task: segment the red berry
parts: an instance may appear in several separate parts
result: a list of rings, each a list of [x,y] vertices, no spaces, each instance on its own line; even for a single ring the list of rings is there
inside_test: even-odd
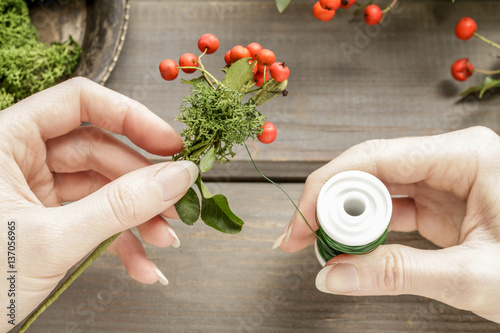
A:
[[[455,33],[458,38],[463,40],[467,40],[471,38],[477,30],[477,26],[476,22],[472,19],[468,17],[462,17],[458,22],[455,29]]]
[[[190,53],[185,53],[180,57],[179,61],[179,65],[182,67],[187,66],[196,67],[200,66],[199,65],[197,61],[198,59],[195,54]],[[196,71],[196,69],[192,69],[188,68],[186,69],[182,68],[182,70],[186,73],[192,73]]]
[[[319,0],[321,6],[326,9],[329,10],[336,10],[340,7],[341,1],[342,0]]]
[[[341,0],[340,8],[341,7],[345,9],[347,9],[351,7],[356,1],[357,0]]]
[[[159,68],[162,78],[168,81],[174,80],[178,75],[179,71],[177,63],[174,60],[170,59],[165,59],[160,63]]]
[[[461,81],[465,81],[473,74],[474,70],[474,66],[470,63],[468,62],[469,58],[463,58],[454,62],[451,68],[451,71],[452,75],[456,80]]]
[[[263,130],[261,134],[257,136],[258,140],[261,142],[265,144],[269,144],[273,142],[276,138],[277,136],[277,130],[274,124],[270,122],[265,122],[263,126],[262,125]]]
[[[327,21],[331,20],[334,16],[335,14],[335,10],[331,10],[323,8],[320,3],[320,1],[318,1],[314,4],[313,9],[313,15],[319,20],[323,21]]]
[[[227,51],[224,58],[227,65],[227,66],[231,66],[232,62],[231,63],[230,55],[231,51],[229,51],[231,50]]]
[[[260,87],[264,84],[264,74],[259,72],[257,72],[254,76],[254,78],[255,86]],[[265,82],[269,81],[270,77],[270,73],[268,69],[266,72]]]
[[[237,45],[232,48],[230,52],[230,58],[233,63],[243,58],[251,57],[250,53],[247,48],[246,48],[241,45]]]
[[[204,34],[199,38],[198,42],[198,46],[201,52],[205,52],[207,49],[206,54],[211,54],[217,51],[217,50],[219,46],[219,41],[215,35],[211,34]]]
[[[278,82],[282,82],[286,80],[289,77],[290,71],[289,69],[284,62],[275,62],[274,64],[270,66],[270,74],[274,80]]]
[[[383,14],[381,9],[378,5],[372,4],[365,8],[364,14],[364,18],[365,22],[369,25],[375,25],[379,23],[382,18]]]
[[[253,42],[247,45],[248,52],[249,51],[252,58],[255,59],[258,52],[264,48],[257,42]]]
[[[275,62],[276,58],[274,52],[271,52],[273,51],[267,49],[263,49],[258,52],[256,56],[256,60],[259,61],[257,62],[263,66],[269,66],[273,64]]]

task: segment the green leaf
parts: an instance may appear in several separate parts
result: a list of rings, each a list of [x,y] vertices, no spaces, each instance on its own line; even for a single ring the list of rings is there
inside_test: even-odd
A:
[[[221,194],[212,195],[201,179],[199,175],[196,183],[202,194],[202,202],[201,217],[205,224],[219,231],[230,234],[234,234],[240,232],[244,223],[237,215],[233,213],[229,206],[227,198]]]
[[[249,83],[253,83],[253,67],[256,65],[255,62],[251,64],[247,63],[250,58],[244,58],[237,61],[230,66],[227,70],[227,72],[222,82],[222,84],[232,90],[240,92],[244,92]]]
[[[467,89],[459,94],[461,97],[466,96],[480,90],[481,88],[481,86],[472,86]]]
[[[480,86],[473,86],[469,88],[461,93],[460,92],[460,96],[465,96],[470,94],[479,92],[479,94],[478,98],[481,99],[488,90],[493,88],[500,87],[500,79],[493,79],[487,75]]]
[[[486,77],[483,82],[481,86],[480,94],[479,95],[479,99],[481,99],[486,91],[493,88],[498,87],[500,86],[500,79],[496,80],[495,80],[490,77]]]
[[[200,215],[200,204],[199,199],[197,194],[193,188],[189,188],[187,192],[180,200],[175,203],[175,207],[178,214],[180,218],[185,224],[192,225],[197,221]]]
[[[215,148],[212,146],[203,156],[200,161],[200,169],[201,173],[207,172],[208,171],[213,167],[215,160]]]
[[[290,4],[291,0],[276,0],[276,6],[280,14],[281,13],[287,8],[287,6]]]
[[[262,87],[263,88],[254,94],[253,99],[256,105],[259,106],[263,104],[281,93],[286,89],[287,85],[287,80],[282,82],[278,82],[273,79],[271,79]]]
[[[203,84],[207,86],[207,87],[211,87],[205,76],[204,77],[203,75],[195,79],[187,80],[181,78],[181,83],[193,85],[191,86],[195,87],[199,85],[199,84]]]
[[[196,183],[202,195],[202,198],[204,198],[208,199],[212,197],[213,196],[205,185],[201,179],[201,175],[199,175],[195,183]]]
[[[221,194],[217,194],[210,198],[202,198],[202,206],[201,217],[205,224],[219,231],[229,234],[235,234],[240,232],[244,223],[238,216],[233,213],[229,206],[227,198]]]

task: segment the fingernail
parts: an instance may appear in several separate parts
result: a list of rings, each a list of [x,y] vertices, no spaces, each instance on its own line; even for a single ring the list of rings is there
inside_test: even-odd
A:
[[[316,278],[316,286],[318,290],[327,293],[333,293],[335,294],[352,292],[359,289],[359,277],[358,268],[352,264],[344,263],[339,263],[324,267],[318,274]]]
[[[274,249],[278,248],[281,244],[283,240],[286,235],[286,231],[287,230],[283,231],[280,235],[275,241],[272,247],[272,249]]]
[[[165,276],[158,268],[155,264],[152,264],[153,268],[157,274],[159,278],[159,282],[163,285],[168,285],[169,281],[168,280]]]
[[[180,245],[180,241],[177,235],[171,226],[165,220],[165,226],[167,230],[174,238],[174,243],[173,241],[172,245],[174,248],[178,248]]]
[[[289,231],[290,224],[287,224],[283,230],[280,235],[275,241],[272,247],[272,249],[275,249],[279,247],[285,238],[286,236],[288,241],[289,234],[288,229]],[[291,231],[291,228],[290,229]]]
[[[194,182],[198,175],[198,169],[196,165],[189,161],[180,161],[169,164],[158,171],[155,176],[155,179],[160,186],[163,201],[167,201],[186,191]]]

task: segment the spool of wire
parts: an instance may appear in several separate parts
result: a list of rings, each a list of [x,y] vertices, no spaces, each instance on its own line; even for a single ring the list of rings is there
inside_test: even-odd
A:
[[[316,233],[315,251],[319,262],[324,266],[330,259],[340,254],[361,254],[370,252],[385,242],[392,213],[392,203],[390,194],[384,184],[378,179],[372,175],[361,171],[347,171],[338,174],[331,178],[322,188],[318,198],[316,210],[316,217],[319,228]]]

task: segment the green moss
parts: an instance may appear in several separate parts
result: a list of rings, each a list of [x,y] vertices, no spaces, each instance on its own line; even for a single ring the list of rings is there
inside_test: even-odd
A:
[[[71,38],[63,43],[53,43],[49,45],[38,41],[38,33],[33,25],[29,16],[29,10],[24,0],[0,0],[0,109],[4,109],[19,100],[53,85],[66,75],[71,74],[78,62],[79,57],[82,51],[79,45]]]
[[[220,85],[215,90],[203,81],[195,83],[191,94],[184,97],[180,113],[177,119],[187,125],[180,133],[184,140],[185,149],[173,158],[189,160],[198,163],[202,155],[212,146],[215,150],[215,160],[223,163],[228,161],[236,154],[233,150],[234,145],[242,145],[248,138],[254,138],[261,133],[265,118],[257,109],[252,100],[242,105],[241,101],[244,94]]]

